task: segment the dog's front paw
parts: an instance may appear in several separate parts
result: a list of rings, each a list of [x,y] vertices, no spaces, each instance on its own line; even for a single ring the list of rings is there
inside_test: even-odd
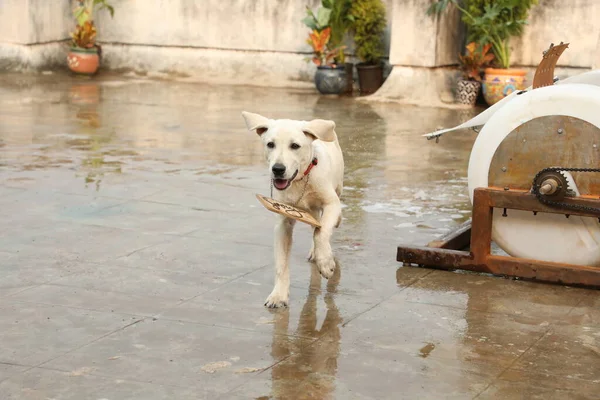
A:
[[[318,259],[316,260],[316,264],[318,268],[321,275],[326,279],[328,279],[332,277],[336,266],[333,256],[332,256],[322,259]]]
[[[278,291],[274,290],[273,291],[270,295],[266,300],[264,304],[266,307],[271,308],[278,308],[287,307],[288,305],[289,299],[289,295],[284,295]]]

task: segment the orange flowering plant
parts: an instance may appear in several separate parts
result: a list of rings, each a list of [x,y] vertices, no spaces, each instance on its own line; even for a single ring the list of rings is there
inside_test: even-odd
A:
[[[493,45],[490,44],[481,45],[471,41],[466,47],[466,55],[459,55],[459,58],[464,79],[469,80],[481,81],[480,70],[488,65],[494,58],[494,53],[487,54]]]
[[[329,41],[331,37],[331,28],[328,27],[320,31],[314,29],[309,35],[307,42],[312,47],[314,54],[311,60],[318,66],[334,66],[334,60],[346,46],[342,46],[332,49],[328,48]]]
[[[114,8],[104,0],[79,0],[76,7],[73,10],[73,14],[77,22],[75,31],[71,33],[72,46],[87,49],[96,47],[96,29],[93,16],[96,10],[107,9],[112,17],[114,16]]]

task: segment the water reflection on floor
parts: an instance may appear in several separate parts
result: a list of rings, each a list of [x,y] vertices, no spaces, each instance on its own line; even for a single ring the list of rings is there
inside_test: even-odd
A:
[[[180,82],[140,80],[105,75],[92,79],[55,75],[0,75],[0,316],[0,323],[11,328],[0,331],[0,392],[16,398],[111,398],[176,399],[219,398],[296,399],[349,398],[593,398],[599,388],[600,298],[596,292],[482,276],[402,267],[395,262],[395,246],[400,243],[424,244],[470,217],[465,169],[475,132],[463,132],[443,138],[439,145],[419,135],[465,121],[478,112],[407,107],[317,96],[313,92],[243,87],[217,87]],[[311,243],[307,227],[297,229],[292,257],[291,305],[287,310],[267,311],[261,306],[272,286],[272,216],[259,205],[253,194],[269,192],[259,139],[244,128],[242,109],[274,118],[334,119],[346,162],[344,221],[333,240],[340,267],[333,279],[324,283],[304,259]]]

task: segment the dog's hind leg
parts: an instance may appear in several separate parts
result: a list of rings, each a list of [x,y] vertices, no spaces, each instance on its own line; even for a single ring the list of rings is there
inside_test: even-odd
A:
[[[288,305],[289,297],[290,276],[289,267],[289,260],[292,242],[293,230],[295,224],[295,220],[279,216],[277,224],[275,228],[275,244],[274,248],[275,262],[275,284],[272,292],[265,302],[265,306],[272,308],[284,307]]]

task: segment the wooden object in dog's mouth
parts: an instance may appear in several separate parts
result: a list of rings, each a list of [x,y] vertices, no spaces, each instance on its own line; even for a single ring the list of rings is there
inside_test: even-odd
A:
[[[316,220],[314,218],[309,212],[287,204],[279,202],[271,198],[266,197],[256,193],[256,197],[267,210],[280,214],[286,217],[291,218],[310,225],[317,228],[321,227],[320,223]]]

